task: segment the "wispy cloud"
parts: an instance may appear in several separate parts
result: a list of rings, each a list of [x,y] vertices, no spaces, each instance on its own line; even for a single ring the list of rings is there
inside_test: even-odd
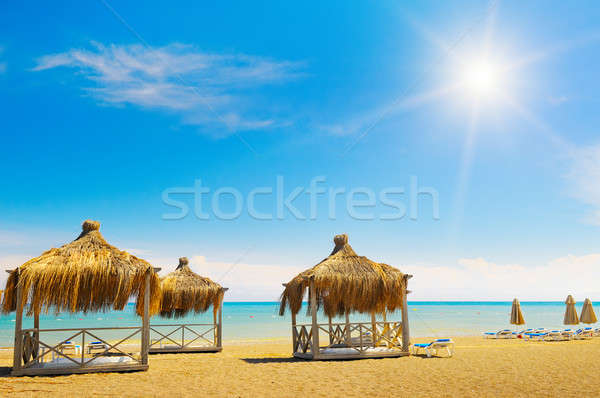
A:
[[[569,293],[577,294],[578,299],[598,296],[600,290],[588,281],[600,279],[600,253],[581,256],[569,255],[552,260],[545,264],[536,266],[517,264],[498,264],[482,258],[465,258],[458,260],[458,265],[432,266],[406,266],[401,269],[416,276],[411,280],[411,288],[414,292],[411,299],[470,300],[476,299],[491,300],[509,300],[515,297],[524,300],[563,300]]]
[[[600,225],[600,144],[571,149],[569,155],[571,166],[567,176],[569,182],[568,191],[570,196],[590,206],[591,209],[584,221],[596,225]]]
[[[274,301],[278,299],[283,289],[281,284],[288,281],[294,276],[303,270],[299,267],[291,266],[239,263],[232,268],[232,263],[217,261],[208,261],[204,256],[198,255],[190,258],[190,265],[195,272],[209,277],[224,286],[230,289],[227,295],[227,300],[232,301],[255,301],[265,300]]]
[[[548,102],[552,105],[556,106],[560,105],[569,101],[569,99],[567,96],[563,95],[559,96],[552,96],[548,97]]]
[[[230,131],[250,130],[277,126],[288,122],[276,117],[252,117],[253,112],[262,115],[269,113],[268,106],[259,107],[256,92],[263,86],[288,82],[302,76],[303,64],[298,62],[280,61],[262,57],[242,54],[215,54],[203,52],[192,46],[177,43],[154,49],[149,49],[140,45],[105,45],[93,42],[90,49],[72,49],[66,52],[46,55],[38,59],[33,71],[41,71],[62,67],[73,68],[91,84],[82,88],[102,104],[115,105],[130,104],[144,108],[163,110],[179,115],[183,123],[207,127],[221,126]]]

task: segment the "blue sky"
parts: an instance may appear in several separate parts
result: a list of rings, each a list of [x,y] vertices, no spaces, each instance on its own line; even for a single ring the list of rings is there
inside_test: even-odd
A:
[[[169,8],[160,2],[146,2],[143,8],[128,2],[102,1],[75,5],[66,2],[28,7],[16,3],[5,6],[0,23],[0,79],[2,119],[0,222],[0,266],[13,267],[51,247],[74,239],[84,218],[98,219],[107,240],[169,270],[181,255],[191,257],[194,268],[229,286],[232,299],[276,299],[282,282],[330,253],[333,234],[346,232],[356,252],[412,272],[414,299],[561,299],[569,293],[597,297],[600,289],[591,282],[600,272],[599,228],[600,222],[600,142],[597,129],[599,120],[600,8],[591,1],[571,5],[561,2],[417,2],[305,2],[297,4],[274,2],[199,4],[195,1]],[[278,177],[284,179],[284,195],[322,175],[321,188],[368,189],[377,195],[391,187],[406,189],[394,198],[408,206],[411,180],[438,193],[439,217],[434,217],[432,196],[418,195],[419,213],[416,219],[381,220],[391,209],[379,203],[359,211],[375,215],[368,221],[349,216],[343,198],[330,204],[322,194],[316,202],[316,219],[298,219],[286,211],[281,219],[256,220],[244,211],[233,220],[200,220],[191,214],[180,220],[164,220],[174,209],[162,201],[164,190],[193,186],[197,179],[213,193],[223,187],[235,188],[245,198],[256,187],[276,188]],[[261,213],[276,211],[274,195],[257,195],[255,206]],[[304,214],[309,214],[310,198],[303,192],[293,204]],[[219,206],[231,212],[233,202],[225,195]],[[471,80],[483,70],[486,88]],[[190,196],[174,195],[192,207]],[[336,211],[335,220],[327,216],[331,205]],[[203,205],[210,207],[210,194]]]

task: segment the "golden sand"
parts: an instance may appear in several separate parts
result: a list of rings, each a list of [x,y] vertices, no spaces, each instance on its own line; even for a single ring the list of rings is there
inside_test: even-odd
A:
[[[401,358],[319,362],[290,359],[291,342],[228,343],[221,354],[167,354],[150,356],[150,371],[124,374],[111,373],[47,377],[31,377],[11,378],[6,376],[12,357],[10,351],[0,351],[0,397],[27,396],[123,396],[130,397],[149,396],[298,397],[404,396],[417,397],[478,397],[482,396],[499,397],[541,396],[546,397],[589,397],[600,396],[600,338],[581,341],[553,342],[527,342],[519,340],[488,340],[473,338],[456,338],[456,355],[452,358],[430,358],[415,356]]]

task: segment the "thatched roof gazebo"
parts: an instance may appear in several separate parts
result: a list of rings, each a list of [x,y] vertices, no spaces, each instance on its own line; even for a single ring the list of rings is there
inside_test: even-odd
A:
[[[160,301],[160,286],[156,271],[151,264],[107,243],[99,231],[99,222],[87,220],[82,225],[82,232],[74,241],[59,248],[53,248],[34,258],[12,271],[7,281],[2,306],[3,313],[16,312],[13,375],[64,374],[127,370],[144,370],[148,369],[149,319],[152,313],[158,312]],[[142,327],[111,328],[128,330],[130,339],[137,335],[141,342],[138,358],[115,347],[127,339],[116,344],[112,344],[98,337],[99,332],[110,328],[58,329],[39,329],[39,315],[41,311],[82,313],[110,310],[122,310],[131,297],[136,297],[136,313],[144,319]],[[102,352],[87,358],[84,350],[91,347],[85,345],[86,336],[94,340],[95,347],[102,347]],[[50,338],[60,332],[69,332],[70,337],[57,344],[47,344],[42,333]],[[22,329],[23,310],[28,306],[27,315],[34,315],[34,329]],[[67,346],[75,348],[78,358],[65,354],[63,348]],[[48,354],[59,357],[49,362],[43,362]],[[80,346],[71,342],[81,337]]]
[[[348,235],[336,235],[334,239],[335,246],[331,254],[315,266],[302,272],[287,283],[281,296],[280,315],[284,315],[287,308],[291,311],[293,330],[293,352],[296,357],[310,359],[326,359],[401,356],[409,354],[409,331],[406,299],[408,279],[412,277],[386,264],[375,262],[365,257],[358,256],[348,243]],[[312,318],[312,325],[296,325],[296,316],[301,308],[306,292],[308,292],[309,308]],[[371,314],[371,323],[350,323],[348,315],[353,312]],[[385,313],[402,310],[402,322],[387,322]],[[316,321],[319,308],[329,317],[327,329]],[[319,347],[319,331],[327,332],[329,339],[329,346]],[[345,323],[333,324],[332,317],[345,315]],[[383,322],[376,322],[376,314],[382,314]],[[352,337],[353,332],[359,336]]]
[[[189,260],[182,256],[176,269],[161,279],[161,297],[160,316],[166,318],[181,318],[190,313],[200,314],[213,307],[213,324],[178,324],[172,325],[156,324],[151,325],[151,331],[155,333],[160,337],[151,341],[150,352],[217,352],[222,350],[222,306],[224,294],[227,289],[207,278],[194,273],[189,266]],[[185,340],[185,331],[191,333],[192,340]],[[181,330],[181,341],[176,340],[175,334]],[[213,331],[213,339],[209,340],[205,336]],[[164,328],[170,328],[167,332]]]

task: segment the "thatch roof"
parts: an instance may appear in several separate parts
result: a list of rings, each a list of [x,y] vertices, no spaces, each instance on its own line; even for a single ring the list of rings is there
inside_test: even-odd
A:
[[[314,267],[300,273],[285,285],[285,289],[281,295],[280,310],[280,315],[284,315],[287,305],[294,314],[298,313],[311,279],[314,280],[317,297],[318,305],[323,307],[324,312],[330,316],[342,315],[347,312],[380,313],[387,311],[394,311],[402,307],[402,291],[405,287],[405,281],[404,274],[397,269],[386,264],[374,262],[365,257],[358,256],[348,243],[348,235],[336,235],[334,241],[335,247],[330,255]]]
[[[179,259],[179,264],[175,270],[161,279],[161,284],[162,298],[161,302],[160,315],[164,317],[182,317],[191,311],[197,313],[206,312],[211,305],[216,313],[222,302],[225,289],[210,279],[199,275],[193,272],[189,267],[187,258],[183,257]]]
[[[149,269],[151,273],[150,313],[157,313],[160,302],[159,280],[151,264],[107,243],[99,231],[100,226],[99,222],[87,220],[82,224],[83,231],[74,241],[59,248],[53,248],[19,267],[20,273],[12,272],[7,281],[1,310],[5,313],[15,311],[17,306],[16,287],[18,282],[23,288],[23,305],[30,302],[29,315],[34,309],[47,311],[51,308],[55,311],[83,312],[113,309],[122,310],[132,296],[137,296],[136,310],[139,315],[143,314],[143,301],[145,286],[145,274]]]

